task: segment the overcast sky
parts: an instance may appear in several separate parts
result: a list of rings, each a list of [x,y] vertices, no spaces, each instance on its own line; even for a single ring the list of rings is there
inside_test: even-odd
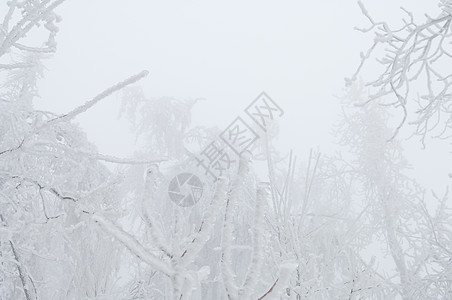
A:
[[[149,76],[140,82],[148,97],[173,96],[180,99],[203,98],[194,111],[194,122],[198,125],[226,127],[262,91],[266,91],[286,112],[280,123],[281,132],[278,147],[283,153],[293,148],[303,160],[310,148],[318,148],[323,152],[331,151],[334,139],[330,131],[340,112],[339,100],[333,95],[341,95],[344,84],[343,78],[352,75],[359,61],[359,53],[369,47],[373,37],[353,30],[354,26],[364,27],[368,25],[355,0],[335,1],[229,1],[225,2],[201,1],[148,1],[68,0],[56,11],[64,18],[59,30],[57,54],[45,63],[48,69],[40,85],[41,100],[35,102],[38,107],[57,112],[64,112],[88,100],[107,87],[144,69],[151,71]],[[97,145],[101,153],[130,157],[135,149],[133,136],[124,120],[118,120],[119,99],[113,95],[76,120],[87,130],[89,140]],[[398,25],[403,12],[398,8],[402,5],[421,16],[425,11],[436,15],[439,10],[432,1],[422,0],[417,1],[381,0],[377,1],[363,1],[376,20],[386,19]],[[415,149],[408,154],[415,159],[416,168],[422,173],[432,170],[442,174],[433,182],[442,187],[447,183],[445,164],[433,163],[425,151],[418,151],[419,145],[413,143]],[[444,144],[433,149],[443,154],[447,152]]]

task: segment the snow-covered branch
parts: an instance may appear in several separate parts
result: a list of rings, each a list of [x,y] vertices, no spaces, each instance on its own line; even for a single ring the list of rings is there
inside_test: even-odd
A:
[[[193,261],[194,258],[204,246],[209,239],[217,218],[225,201],[226,201],[228,180],[227,178],[220,177],[217,181],[216,186],[216,190],[211,202],[204,215],[203,220],[198,231],[196,235],[193,239],[187,246],[180,258],[178,264],[180,266],[186,266]]]
[[[161,250],[166,255],[170,258],[173,258],[173,255],[167,242],[161,232],[157,228],[152,216],[152,205],[155,205],[155,193],[158,169],[158,165],[152,164],[148,169],[146,173],[145,182],[145,186],[142,201],[143,215],[152,238],[157,248]]]
[[[367,84],[373,92],[365,103],[378,100],[382,104],[401,109],[402,116],[400,124],[395,128],[394,137],[405,123],[413,110],[415,114],[412,123],[416,129],[415,133],[419,135],[423,144],[428,133],[437,129],[437,135],[441,137],[448,137],[452,128],[452,118],[449,113],[449,107],[452,100],[450,89],[452,84],[451,74],[447,72],[452,60],[452,53],[449,45],[452,36],[451,32],[452,12],[448,6],[444,3],[442,13],[436,18],[428,17],[424,24],[415,23],[413,14],[403,9],[408,16],[401,28],[392,28],[385,22],[378,22],[374,21],[362,3],[358,2],[362,11],[371,24],[370,28],[359,30],[363,32],[373,31],[375,35],[373,46],[365,53],[361,53],[361,62],[357,70],[351,79],[346,79],[347,84],[351,84],[362,71],[365,63],[380,49],[384,51],[384,56],[376,59],[384,69],[377,78]],[[418,108],[411,108],[410,97],[418,98],[413,100],[418,102]],[[394,100],[386,96],[395,95]]]
[[[7,53],[12,46],[16,46],[26,51],[33,52],[42,52],[38,49],[18,44],[18,41],[26,36],[29,31],[34,27],[39,25],[42,22],[47,22],[45,27],[49,32],[49,36],[46,42],[51,52],[55,51],[55,43],[54,39],[58,28],[53,23],[58,19],[52,11],[66,0],[57,0],[52,2],[51,0],[46,0],[44,1],[34,1],[26,4],[15,1],[9,1],[8,4],[9,8],[2,24],[2,30],[4,34],[4,37],[0,45],[0,57]],[[9,23],[16,8],[20,8],[24,10],[22,12],[23,16],[9,31]]]
[[[90,217],[99,224],[102,229],[116,238],[120,242],[136,256],[143,261],[156,270],[160,271],[170,277],[174,275],[174,271],[171,266],[170,266],[154,255],[148,250],[132,236],[124,231],[119,226],[108,220],[99,215],[95,214]]]
[[[59,144],[40,141],[38,142],[28,142],[24,150],[25,152],[43,155],[59,155],[54,151],[48,151],[51,150],[55,150],[61,152],[62,157],[66,157],[69,155],[75,156],[79,155],[85,157],[95,160],[103,161],[111,163],[129,165],[143,165],[159,163],[168,160],[164,157],[146,160],[129,158],[121,158],[109,155],[102,154],[95,152],[90,152],[75,148],[67,146],[59,145]],[[7,150],[0,152],[0,155],[7,152],[11,152],[16,150],[21,147],[17,147],[16,149]]]
[[[285,262],[280,265],[279,270],[278,278],[276,279],[274,283],[271,287],[265,294],[258,298],[258,300],[262,300],[263,299],[267,300],[272,299],[279,299],[279,298],[284,290],[289,285],[290,281],[290,277],[297,267],[297,264],[292,262]]]
[[[221,270],[226,292],[230,295],[235,295],[238,289],[234,281],[234,275],[231,268],[232,260],[232,255],[231,251],[232,249],[234,224],[232,219],[235,214],[238,200],[238,197],[242,191],[249,169],[251,157],[250,153],[244,152],[240,157],[238,174],[234,180],[232,185],[228,194],[225,211],[224,222],[222,236]]]
[[[124,81],[118,83],[108,88],[96,96],[91,100],[69,112],[48,121],[44,124],[37,128],[38,131],[48,126],[53,125],[57,123],[66,122],[72,119],[78,115],[86,111],[93,106],[103,99],[131,84],[135,83],[141,79],[147,76],[149,72],[145,70],[124,80]]]
[[[268,183],[260,183],[257,188],[255,211],[254,220],[252,231],[253,250],[252,251],[251,262],[248,268],[244,284],[239,291],[239,298],[244,299],[248,299],[253,292],[258,282],[262,265],[264,252],[263,240],[264,230],[264,208],[268,200]]]

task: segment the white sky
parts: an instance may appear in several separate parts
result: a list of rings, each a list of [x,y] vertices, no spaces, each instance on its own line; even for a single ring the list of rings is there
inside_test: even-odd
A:
[[[278,148],[283,152],[293,148],[301,159],[307,158],[308,149],[319,147],[322,152],[329,152],[333,143],[331,128],[338,118],[340,110],[339,101],[333,96],[341,94],[344,83],[343,78],[352,75],[358,63],[360,51],[366,50],[373,38],[353,30],[354,26],[364,27],[368,25],[355,0],[335,1],[227,1],[222,2],[204,1],[147,1],[69,0],[57,10],[63,19],[58,37],[58,50],[54,58],[45,62],[48,70],[40,85],[41,100],[35,102],[38,107],[56,112],[64,112],[85,102],[107,87],[144,69],[150,70],[150,75],[140,82],[148,97],[173,96],[177,98],[206,98],[197,105],[193,119],[196,124],[225,128],[264,89],[286,112],[280,124],[281,132]],[[129,133],[127,122],[118,120],[119,98],[110,97],[76,120],[86,129],[90,140],[96,144],[102,153],[130,157],[135,149],[134,136]],[[410,1],[392,0],[369,1],[363,1],[376,20],[388,19],[397,22],[402,14],[398,7],[403,6],[418,13],[438,11],[431,0]],[[445,164],[431,162],[431,153],[419,151],[420,145],[414,144],[414,150],[409,153],[420,174],[436,171],[434,181],[430,175],[425,181],[430,185],[441,188],[448,182]],[[447,149],[443,144],[433,149],[443,156]]]

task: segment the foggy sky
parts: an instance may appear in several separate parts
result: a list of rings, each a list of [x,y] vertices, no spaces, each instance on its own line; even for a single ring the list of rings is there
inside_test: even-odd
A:
[[[277,146],[283,153],[293,148],[301,159],[305,159],[310,147],[331,154],[335,139],[330,131],[340,115],[340,102],[334,95],[341,95],[344,84],[343,78],[350,76],[358,65],[360,51],[364,51],[372,44],[372,37],[353,30],[353,26],[366,27],[368,23],[354,0],[338,1],[232,1],[224,2],[202,1],[145,1],[69,0],[56,10],[63,18],[57,38],[59,48],[53,58],[45,62],[47,71],[39,86],[41,99],[35,102],[37,107],[61,113],[85,102],[107,87],[143,69],[150,70],[149,76],[140,82],[148,97],[173,96],[180,99],[205,98],[196,107],[193,117],[194,124],[225,128],[261,91],[265,91],[286,111],[280,123],[280,138]],[[122,156],[131,156],[136,148],[134,135],[130,133],[128,123],[117,119],[120,100],[113,95],[76,120],[87,131],[89,140],[95,144],[101,153]],[[427,151],[421,151],[419,143],[411,142],[407,153],[422,181],[433,187],[443,189],[448,182],[446,164],[438,163],[441,156],[449,154],[444,144],[432,144]],[[440,11],[429,1],[371,0],[363,1],[376,20],[386,19],[398,24],[403,13],[397,8],[402,5],[422,17],[423,11],[435,14]],[[435,172],[436,177],[421,175],[427,172]]]

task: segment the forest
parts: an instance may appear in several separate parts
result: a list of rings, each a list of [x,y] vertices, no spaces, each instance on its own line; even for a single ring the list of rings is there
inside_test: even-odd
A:
[[[64,0],[7,0],[0,4],[0,299],[327,299],[452,299],[452,202],[446,181],[439,191],[424,186],[411,169],[411,161],[405,154],[405,147],[427,148],[430,142],[451,151],[452,123],[452,0],[431,1],[437,13],[417,18],[408,8],[402,8],[404,16],[397,26],[375,18],[361,1],[356,4],[364,21],[356,28],[369,42],[369,49],[352,49],[360,55],[359,63],[344,71],[345,82],[337,100],[341,105],[332,132],[338,151],[325,153],[314,146],[307,157],[278,145],[279,126],[287,112],[296,108],[280,105],[277,95],[258,90],[227,125],[214,127],[193,125],[193,111],[204,103],[197,98],[187,100],[170,97],[152,97],[142,87],[149,78],[149,70],[138,70],[107,86],[99,86],[97,94],[62,114],[36,108],[35,103],[40,96],[39,82],[45,81],[46,65],[57,52],[57,38],[66,34],[60,28],[65,16],[57,13]],[[76,120],[112,96],[121,100],[121,116],[145,145],[130,158],[101,153]],[[430,162],[451,166],[450,160]],[[303,137],[301,131],[294,141]]]

